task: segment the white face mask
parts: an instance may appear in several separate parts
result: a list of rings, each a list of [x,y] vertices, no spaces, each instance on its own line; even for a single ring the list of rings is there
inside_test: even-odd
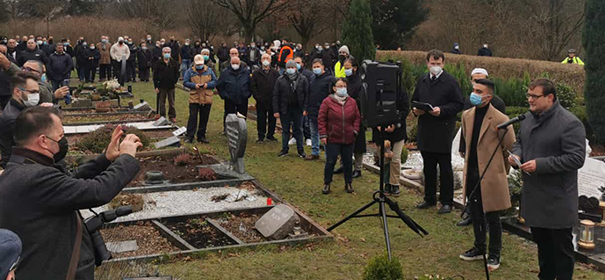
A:
[[[269,66],[270,65],[270,61],[266,60],[263,60],[262,64],[264,65],[262,66]]]
[[[430,72],[435,76],[442,72],[442,67],[438,66],[433,66],[431,67],[430,68]]]
[[[34,93],[36,94],[27,94],[28,98],[28,100],[23,100],[25,106],[28,107],[32,107],[37,106],[40,100],[40,96],[39,93]]]
[[[232,64],[231,66],[233,70],[238,70],[240,66],[239,64]]]

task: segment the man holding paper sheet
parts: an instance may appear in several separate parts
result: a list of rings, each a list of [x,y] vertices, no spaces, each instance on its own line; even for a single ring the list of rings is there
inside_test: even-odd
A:
[[[440,165],[440,179],[441,184],[440,195],[441,208],[438,213],[443,214],[451,212],[453,201],[454,186],[451,159],[452,142],[456,132],[456,115],[462,111],[464,103],[459,84],[455,78],[444,70],[445,56],[443,52],[438,50],[431,50],[427,55],[427,65],[431,72],[419,78],[412,100],[413,113],[418,117],[418,124],[417,145],[422,154],[424,164],[425,190],[424,202],[418,205],[418,209],[426,209],[436,205],[436,188],[437,166]],[[419,103],[428,103],[425,106]],[[430,110],[429,103],[433,110]]]

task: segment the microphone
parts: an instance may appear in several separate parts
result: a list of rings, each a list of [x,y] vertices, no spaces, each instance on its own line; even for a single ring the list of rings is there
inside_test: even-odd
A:
[[[498,125],[496,128],[498,130],[507,128],[509,125],[522,121],[527,117],[523,114],[511,119],[508,121]]]

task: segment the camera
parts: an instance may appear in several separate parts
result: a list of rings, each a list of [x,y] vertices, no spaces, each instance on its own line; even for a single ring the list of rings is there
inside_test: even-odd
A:
[[[118,218],[119,217],[128,215],[132,213],[132,206],[121,206],[116,209],[112,210],[105,211],[99,214],[95,214],[95,216],[90,217],[84,220],[85,227],[90,235],[94,251],[95,259],[95,264],[97,267],[101,265],[103,261],[112,259],[111,253],[108,250],[101,234],[99,231],[105,223],[108,223]]]

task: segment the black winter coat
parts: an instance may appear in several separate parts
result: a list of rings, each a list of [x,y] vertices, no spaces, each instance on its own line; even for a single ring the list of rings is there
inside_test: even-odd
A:
[[[193,56],[192,51],[195,49],[188,45],[184,45],[180,50],[181,59],[187,59],[192,60],[193,58]]]
[[[18,60],[17,58],[18,63],[17,64],[22,67],[24,63],[30,60],[33,60],[42,62],[48,69],[49,61],[47,54],[41,50],[37,48],[35,50],[31,51],[28,49],[22,52],[18,53]]]
[[[289,75],[284,74],[279,77],[274,88],[273,95],[273,111],[282,115],[287,114],[288,110],[288,99],[293,89],[296,91],[297,100],[300,108],[304,111],[307,110],[308,104],[309,88],[309,84],[307,79],[304,75],[298,74],[296,79],[292,82],[288,76]]]
[[[161,59],[155,63],[153,70],[153,77],[154,87],[160,89],[174,89],[176,84],[180,78],[180,74],[179,70],[180,66],[176,60],[170,59],[166,64],[163,59]]]
[[[172,59],[176,60],[177,62],[179,61],[180,51],[180,45],[175,41],[171,41],[167,46],[171,48],[171,53]]]
[[[156,62],[160,60],[162,60],[162,47],[154,47],[152,50],[152,58],[153,56],[152,63],[153,63],[152,66]]]
[[[141,69],[146,69],[150,68],[153,64],[153,56],[152,51],[148,49],[144,50],[142,48],[136,53],[137,57],[138,67]]]
[[[357,107],[360,112],[360,116],[362,116],[361,111],[361,100],[362,96],[365,96],[365,93],[362,93],[364,90],[361,79],[358,73],[356,73],[351,76],[347,78],[348,83],[347,87],[347,91],[350,97],[354,99],[356,102]],[[354,151],[357,154],[366,152],[366,139],[365,134],[366,128],[362,121],[360,124],[359,132],[356,136]]]
[[[50,60],[48,71],[48,77],[53,81],[59,81],[61,82],[65,79],[70,79],[70,74],[74,67],[73,64],[73,59],[69,55],[65,53],[61,54],[53,53],[50,57],[49,62]]]
[[[492,55],[492,53],[490,49],[486,48],[482,47],[484,48],[479,49],[478,54],[478,56],[487,56],[491,57]]]
[[[81,166],[74,176],[69,176],[61,166],[54,165],[53,159],[33,151],[21,148],[15,148],[12,158],[0,180],[0,227],[9,229],[18,234],[23,244],[22,260],[16,272],[18,279],[34,279],[65,280],[77,234],[78,210],[98,207],[110,202],[136,175],[140,168],[138,161],[130,155],[122,155],[112,163],[103,155],[88,163]],[[90,236],[82,223],[82,239],[76,279],[94,279],[94,253]]]
[[[12,76],[8,74],[5,70],[0,70],[0,96],[11,96],[12,94],[11,87],[10,83]],[[16,64],[16,62],[13,58],[13,56],[9,55],[7,57],[10,62]]]
[[[412,100],[431,104],[432,106],[441,108],[441,112],[440,116],[436,117],[428,113],[419,116],[418,121],[417,146],[420,151],[439,153],[451,153],[452,142],[456,132],[456,118],[458,113],[462,111],[464,105],[460,87],[456,79],[444,70],[437,80],[432,82],[428,73],[422,76],[417,83],[415,91],[413,95]]]
[[[218,91],[220,96],[223,100],[227,100],[236,104],[242,104],[249,99],[251,95],[250,88],[250,74],[249,70],[245,67],[240,66],[240,67],[237,71],[230,67],[225,68],[221,73],[216,88]]]
[[[319,109],[324,99],[328,97],[330,93],[332,84],[335,78],[334,76],[326,72],[321,75],[316,77],[314,81],[310,83],[309,98],[307,110],[310,118],[318,118]]]
[[[136,54],[138,52],[139,48],[134,44],[130,45],[128,45],[130,51],[130,55],[127,61],[131,61],[129,62],[135,61],[137,57]]]
[[[251,88],[252,95],[256,101],[257,110],[263,109],[267,110],[272,108],[272,104],[273,90],[275,86],[276,82],[280,75],[278,71],[272,68],[267,72],[262,69],[255,70],[252,74],[251,81]]]
[[[12,152],[12,148],[15,144],[14,138],[15,122],[17,118],[25,108],[25,106],[16,100],[11,98],[9,102],[5,108],[2,112],[0,116],[0,151],[1,155],[0,166],[5,169],[10,159]]]
[[[220,63],[221,62],[229,60],[229,50],[231,50],[227,47],[220,47],[217,53]]]
[[[98,67],[101,55],[99,50],[95,48],[96,49],[92,49],[88,48],[82,51],[84,59],[81,65],[83,67],[90,69]]]

